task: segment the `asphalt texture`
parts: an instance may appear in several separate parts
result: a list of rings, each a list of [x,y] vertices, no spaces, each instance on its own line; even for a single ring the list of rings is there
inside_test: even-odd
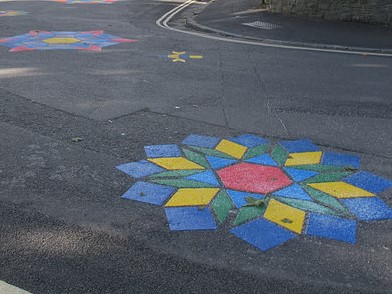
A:
[[[372,25],[355,22],[346,22],[330,21],[282,15],[268,12],[267,6],[262,4],[257,0],[246,0],[242,1],[230,0],[217,0],[210,2],[209,8],[202,11],[195,20],[196,23],[214,30],[227,32],[228,35],[232,34],[254,39],[258,39],[269,42],[274,42],[288,44],[296,44],[300,46],[311,46],[325,48],[331,48],[335,47],[353,49],[365,49],[392,52],[392,27],[380,25]],[[264,29],[243,25],[258,21],[269,25]]]
[[[310,138],[325,149],[360,155],[364,169],[392,180],[392,145],[391,58],[301,51],[227,43],[164,30],[155,25],[155,21],[180,3],[174,2],[129,0],[106,5],[68,5],[50,2],[0,2],[1,10],[24,10],[30,13],[25,16],[1,18],[0,38],[27,33],[31,30],[78,31],[101,30],[122,38],[137,39],[137,43],[125,43],[103,48],[102,52],[60,50],[11,53],[8,48],[0,46],[0,241],[0,279],[33,293],[271,293],[373,293],[391,292],[392,286],[392,233],[390,221],[359,223],[357,243],[353,245],[303,236],[295,241],[263,253],[223,230],[215,232],[169,232],[163,208],[124,200],[119,197],[136,181],[115,169],[117,164],[145,159],[143,146],[155,144],[177,144],[190,133],[225,137],[250,132],[272,139]],[[185,51],[205,57],[176,64],[161,56],[174,51]],[[180,28],[187,12],[174,18],[173,25]],[[391,206],[391,192],[380,195]],[[72,142],[72,137],[82,137],[82,142]]]

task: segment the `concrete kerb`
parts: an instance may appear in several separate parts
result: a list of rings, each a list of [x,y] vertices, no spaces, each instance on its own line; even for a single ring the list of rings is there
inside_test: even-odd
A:
[[[354,51],[366,53],[379,53],[392,54],[392,49],[380,48],[372,48],[356,47],[336,45],[326,44],[287,41],[270,39],[263,39],[245,35],[240,34],[232,33],[225,31],[216,29],[206,26],[200,24],[193,20],[186,19],[186,26],[187,28],[207,33],[220,35],[220,36],[251,40],[273,45],[283,45],[301,47],[307,47],[312,48],[333,50]]]
[[[354,51],[363,52],[365,55],[367,52],[372,53],[381,53],[392,54],[392,49],[378,48],[373,48],[355,47],[336,45],[324,44],[286,41],[270,39],[262,39],[240,34],[232,33],[225,31],[214,29],[207,26],[201,25],[193,20],[187,20],[186,27],[194,30],[221,35],[221,36],[237,38],[245,39],[262,42],[268,44],[285,45],[301,47],[306,47],[322,49],[337,50]]]

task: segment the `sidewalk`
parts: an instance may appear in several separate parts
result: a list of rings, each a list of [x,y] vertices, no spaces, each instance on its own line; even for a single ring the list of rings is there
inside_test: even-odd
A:
[[[190,25],[194,28],[222,34],[230,36],[260,40],[264,42],[331,49],[359,50],[377,52],[392,52],[392,27],[348,22],[340,22],[299,18],[275,14],[271,14],[262,9],[260,0],[217,0],[208,5],[195,19]],[[259,24],[263,28],[250,26]]]

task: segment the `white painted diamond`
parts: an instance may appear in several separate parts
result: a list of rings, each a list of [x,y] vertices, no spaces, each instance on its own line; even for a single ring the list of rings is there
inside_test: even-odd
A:
[[[256,22],[245,23],[241,23],[244,25],[249,26],[266,30],[270,30],[274,29],[281,28],[281,26],[275,24],[264,22],[258,21],[254,21]]]

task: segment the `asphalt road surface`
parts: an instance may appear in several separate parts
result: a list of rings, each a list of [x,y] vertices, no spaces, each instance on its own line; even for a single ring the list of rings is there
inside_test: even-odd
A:
[[[155,22],[182,2],[126,0],[108,4],[69,4],[47,1],[0,1],[0,10],[23,10],[29,14],[10,17],[0,17],[0,39],[37,31],[98,31],[137,42],[120,42],[99,51],[73,50],[42,50],[14,52],[0,44],[0,279],[33,293],[298,293],[308,292],[331,293],[392,292],[392,222],[359,223],[356,245],[306,237],[264,253],[223,230],[174,233],[168,230],[164,210],[160,207],[124,200],[119,197],[136,181],[114,168],[119,164],[145,159],[143,146],[158,144],[178,144],[190,133],[224,138],[245,133],[254,133],[269,139],[287,139],[310,138],[325,149],[351,153],[361,157],[363,168],[392,180],[392,105],[391,94],[392,58],[367,55],[343,54],[274,48],[220,41],[164,29]],[[173,62],[172,51],[188,53],[186,62]],[[173,16],[173,26],[180,29],[184,16],[180,13]],[[392,206],[392,194],[382,194],[385,202]]]

